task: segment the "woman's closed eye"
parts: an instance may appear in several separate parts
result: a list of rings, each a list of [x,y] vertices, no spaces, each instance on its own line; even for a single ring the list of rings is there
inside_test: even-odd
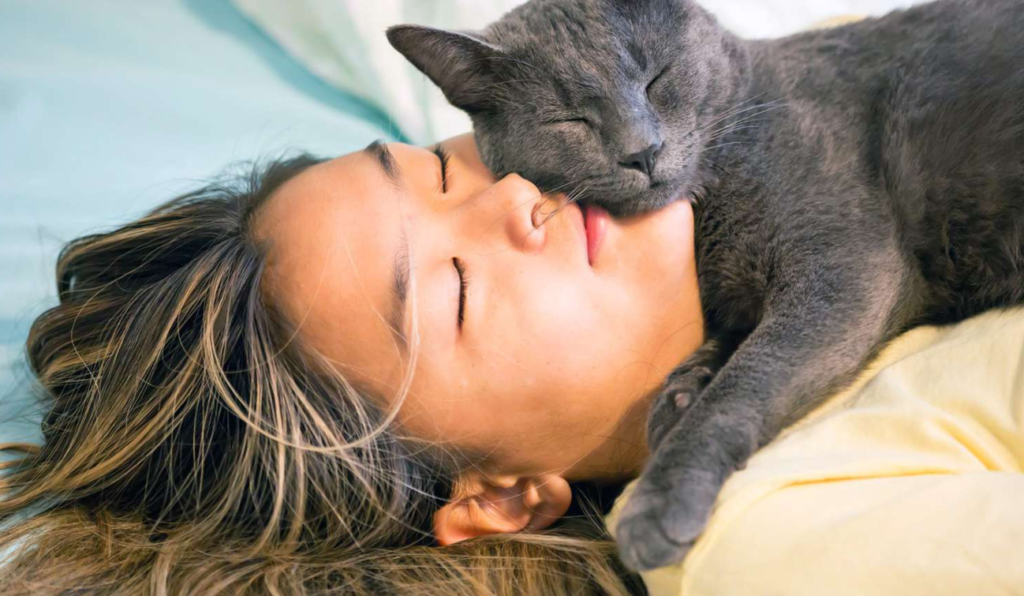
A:
[[[433,151],[438,158],[440,163],[441,183],[442,192],[446,193],[448,189],[448,167],[450,159],[450,153],[441,143],[435,145]]]
[[[456,257],[453,257],[453,262],[459,277],[460,283],[460,287],[457,317],[458,328],[461,331],[464,320],[468,283],[468,277],[464,263]]]

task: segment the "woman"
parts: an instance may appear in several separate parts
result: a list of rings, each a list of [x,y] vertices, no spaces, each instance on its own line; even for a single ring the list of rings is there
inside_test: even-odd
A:
[[[275,163],[246,179],[243,189],[217,184],[171,201],[140,221],[68,244],[56,270],[60,303],[35,321],[28,342],[29,359],[49,407],[42,447],[20,446],[29,452],[2,484],[0,544],[8,556],[0,581],[2,594],[55,594],[78,588],[113,594],[329,593],[360,594],[622,594],[643,589],[621,573],[599,528],[567,534],[551,527],[570,510],[577,483],[614,483],[636,475],[644,462],[645,409],[666,374],[702,343],[702,326],[693,252],[692,211],[682,200],[658,213],[619,222],[592,217],[589,238],[580,209],[564,196],[545,196],[519,176],[495,181],[480,161],[470,135],[431,149],[373,144],[364,151],[326,162],[303,156]],[[20,516],[36,509],[46,510],[26,521]]]

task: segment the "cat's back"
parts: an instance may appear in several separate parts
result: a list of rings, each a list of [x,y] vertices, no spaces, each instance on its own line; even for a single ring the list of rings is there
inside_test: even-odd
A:
[[[1024,263],[1024,87],[1024,0],[944,0],[830,30],[818,31],[766,42],[754,42],[759,85],[791,105],[776,123],[791,138],[802,130],[799,122],[818,122],[813,132],[839,147],[833,160],[891,208],[903,247],[931,288],[931,321],[948,322],[986,308],[1021,300]],[[811,146],[813,140],[804,135],[797,147]]]
[[[981,76],[997,70],[1019,70],[1024,62],[1024,0],[940,0],[834,28],[806,32],[779,39],[751,42],[759,86],[773,86],[782,93],[803,101],[858,102],[875,93],[880,82],[897,74],[918,85],[945,82],[936,92],[960,92],[955,79],[961,78],[967,83],[972,73]]]
[[[941,0],[833,29],[810,32],[776,40],[752,42],[754,93],[786,105],[775,113],[774,127],[786,138],[801,137],[789,146],[827,146],[835,149],[826,153],[845,165],[856,162],[873,182],[886,175],[886,164],[900,171],[904,179],[914,170],[923,178],[914,184],[926,188],[956,171],[962,180],[985,175],[995,169],[997,178],[1018,179],[1024,172],[1024,16],[1024,0]]]

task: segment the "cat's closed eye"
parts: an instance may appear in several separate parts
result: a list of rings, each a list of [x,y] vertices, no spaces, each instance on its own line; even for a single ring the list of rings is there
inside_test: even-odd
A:
[[[655,85],[661,81],[663,77],[668,71],[668,67],[663,68],[648,84],[646,88],[646,92],[648,96],[650,95],[655,88]]]
[[[548,123],[556,125],[562,124],[575,125],[581,125],[591,127],[592,125],[591,121],[584,117],[571,117],[569,118],[564,118],[553,120]]]

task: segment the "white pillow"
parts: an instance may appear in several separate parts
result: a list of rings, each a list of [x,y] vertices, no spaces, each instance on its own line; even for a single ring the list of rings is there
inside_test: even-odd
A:
[[[234,4],[311,71],[329,83],[374,103],[392,117],[399,131],[415,144],[428,144],[471,130],[471,122],[462,112],[450,106],[437,88],[388,44],[384,32],[389,25],[411,23],[460,30],[481,29],[525,0],[288,0],[231,0]],[[884,14],[892,9],[922,2],[915,0],[707,0],[700,3],[718,16],[726,27],[744,37],[775,37],[794,33],[828,17],[844,14]]]

